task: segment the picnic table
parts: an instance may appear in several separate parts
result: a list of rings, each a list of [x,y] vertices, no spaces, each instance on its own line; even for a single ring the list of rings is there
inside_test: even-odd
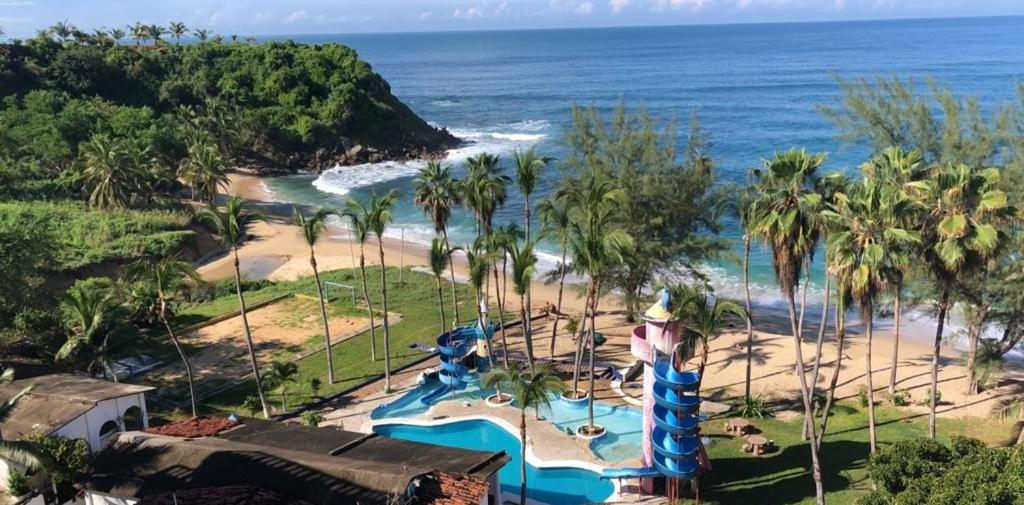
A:
[[[746,434],[752,427],[752,425],[748,420],[741,418],[732,418],[726,422],[724,427],[727,433],[730,433],[739,436]]]
[[[756,456],[764,454],[770,441],[761,435],[751,435],[746,437],[746,439],[750,447],[750,451]]]

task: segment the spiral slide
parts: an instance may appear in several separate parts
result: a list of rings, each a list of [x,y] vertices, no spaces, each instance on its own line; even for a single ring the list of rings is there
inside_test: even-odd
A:
[[[453,390],[458,391],[466,388],[467,382],[470,378],[469,368],[462,363],[469,353],[478,337],[479,332],[475,325],[460,327],[440,335],[437,339],[437,347],[439,354],[440,365],[439,376],[442,386],[421,398],[421,402],[426,405],[431,405]]]
[[[677,371],[670,359],[658,359],[654,364],[654,404],[653,413],[655,425],[652,436],[654,452],[653,459],[655,467],[666,477],[677,479],[690,479],[697,475],[699,444],[698,438],[700,398],[694,393],[700,376],[694,371]]]

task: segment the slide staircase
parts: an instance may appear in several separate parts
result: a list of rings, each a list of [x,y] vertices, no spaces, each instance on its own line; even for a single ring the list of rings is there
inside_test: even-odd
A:
[[[438,377],[442,385],[421,399],[422,404],[431,405],[443,397],[447,393],[464,390],[470,380],[475,380],[474,374],[470,374],[470,369],[464,362],[474,348],[482,333],[475,324],[456,328],[437,337],[437,349],[439,354],[440,366]]]

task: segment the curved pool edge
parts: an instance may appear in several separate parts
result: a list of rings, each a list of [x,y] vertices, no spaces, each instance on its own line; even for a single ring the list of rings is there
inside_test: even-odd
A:
[[[371,430],[377,426],[394,425],[400,425],[426,427],[433,427],[467,421],[481,421],[488,422],[506,431],[526,447],[526,462],[537,469],[575,468],[601,474],[606,467],[595,463],[577,460],[543,460],[535,454],[531,445],[524,443],[520,436],[518,427],[501,418],[482,415],[466,415],[434,420],[403,418],[390,418],[371,421],[370,426]],[[614,502],[621,499],[621,483],[617,480],[612,480],[613,492],[602,503]]]

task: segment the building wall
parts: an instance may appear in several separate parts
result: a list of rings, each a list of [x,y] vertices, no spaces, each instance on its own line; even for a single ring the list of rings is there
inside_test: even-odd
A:
[[[85,500],[85,505],[135,505],[140,500],[133,497],[121,497],[93,491],[86,491],[84,496]]]
[[[118,428],[113,432],[126,431],[124,417],[129,408],[136,407],[141,411],[141,419],[143,428],[148,427],[148,418],[144,392],[131,395],[101,401],[93,408],[55,431],[54,434],[70,438],[82,438],[87,441],[92,452],[97,452],[103,448],[110,434],[102,437],[100,433],[104,425],[108,422],[115,422]]]

